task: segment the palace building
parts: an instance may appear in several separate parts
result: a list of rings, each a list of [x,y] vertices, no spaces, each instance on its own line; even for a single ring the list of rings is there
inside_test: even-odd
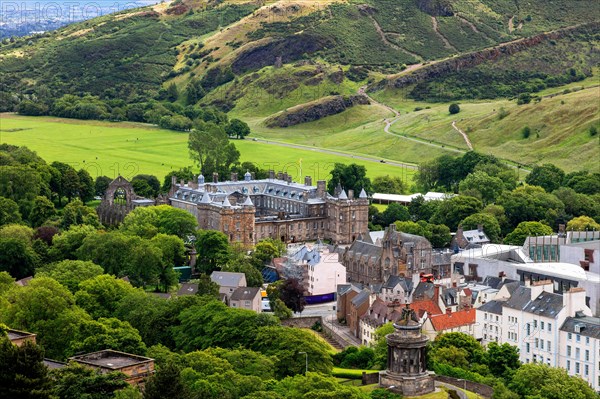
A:
[[[250,246],[261,240],[269,237],[287,242],[315,241],[319,239],[329,240],[334,244],[350,244],[361,234],[368,234],[368,199],[364,189],[356,196],[352,190],[346,191],[338,186],[333,196],[326,191],[326,181],[320,179],[314,187],[310,176],[305,177],[304,184],[295,183],[287,173],[270,171],[267,179],[254,179],[252,174],[247,172],[242,180],[238,180],[237,173],[232,173],[229,181],[219,181],[218,175],[214,173],[212,182],[206,182],[204,176],[200,175],[196,181],[178,182],[173,178],[171,190],[168,195],[168,201],[171,206],[187,210],[197,218],[199,228],[218,230],[226,234],[231,242],[238,242],[246,246]]]

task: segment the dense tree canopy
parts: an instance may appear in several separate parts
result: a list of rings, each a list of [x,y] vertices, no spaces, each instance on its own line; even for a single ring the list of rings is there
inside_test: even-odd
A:
[[[366,169],[363,165],[351,164],[347,165],[339,163],[336,163],[330,173],[331,177],[327,183],[327,189],[329,193],[333,195],[338,184],[347,192],[352,189],[356,198],[363,188],[368,193],[372,192],[371,183],[370,179],[366,175]]]

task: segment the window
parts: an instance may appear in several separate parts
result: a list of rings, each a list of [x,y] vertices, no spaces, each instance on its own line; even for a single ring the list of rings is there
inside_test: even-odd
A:
[[[586,364],[584,367],[584,374],[585,376],[589,376],[589,366]]]
[[[530,353],[530,344],[528,343],[526,343],[526,352],[529,353]]]
[[[589,361],[589,350],[586,350],[585,353],[585,361]]]
[[[541,321],[540,326],[541,330],[544,330],[545,326],[545,325],[544,321]]]
[[[581,337],[578,333],[576,336],[576,342],[580,342],[581,341]]]
[[[569,356],[570,358],[572,351],[571,352],[571,347],[569,344],[567,347],[567,356]]]
[[[544,347],[544,341],[542,338],[540,341],[540,349],[542,349],[543,351]]]
[[[589,346],[590,340],[590,338],[586,336],[585,342],[587,346],[588,344]]]
[[[535,320],[534,319],[533,324],[534,329],[537,329],[537,320]]]
[[[570,371],[570,367],[571,363],[570,360],[567,360],[566,365],[566,369],[569,373]]]
[[[553,331],[552,330],[552,323],[547,323],[548,331],[549,332]]]
[[[539,339],[537,338],[535,338],[535,347],[536,349],[539,348]]]
[[[551,342],[549,339],[547,342],[547,351],[550,352],[551,352]]]
[[[568,333],[567,336],[567,337],[570,341],[572,338],[572,333]]]
[[[575,373],[578,374],[580,373],[580,364],[581,363],[577,362],[575,364]]]
[[[575,353],[575,358],[578,359],[580,358],[580,348],[576,348]]]
[[[487,313],[484,313],[484,320],[487,320]]]

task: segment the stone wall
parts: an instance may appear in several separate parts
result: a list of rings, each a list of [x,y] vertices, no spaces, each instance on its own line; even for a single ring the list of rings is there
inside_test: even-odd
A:
[[[486,398],[492,398],[493,394],[493,388],[487,385],[465,380],[452,377],[439,375],[435,375],[434,380],[438,381],[453,385],[459,388],[468,390],[469,391],[474,392]]]
[[[285,326],[300,328],[311,328],[316,322],[323,324],[321,316],[312,316],[308,317],[297,317],[281,320],[281,324]]]

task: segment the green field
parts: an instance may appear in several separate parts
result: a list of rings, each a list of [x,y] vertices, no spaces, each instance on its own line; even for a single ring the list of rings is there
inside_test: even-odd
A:
[[[139,173],[152,174],[161,178],[170,171],[193,164],[189,157],[187,147],[187,134],[157,128],[153,126],[123,122],[119,123],[74,120],[48,117],[27,117],[8,114],[0,114],[0,143],[6,143],[26,146],[35,151],[48,162],[57,161],[67,162],[78,168],[86,168],[93,177],[99,175],[132,177]],[[309,175],[316,179],[327,179],[334,163],[357,163],[365,166],[370,177],[388,174],[411,179],[415,171],[378,162],[354,159],[351,155],[345,156],[320,153],[309,147],[305,150],[245,140],[234,142],[242,155],[241,160],[256,162],[262,168],[286,171],[292,175],[295,180],[300,181],[302,175]]]

